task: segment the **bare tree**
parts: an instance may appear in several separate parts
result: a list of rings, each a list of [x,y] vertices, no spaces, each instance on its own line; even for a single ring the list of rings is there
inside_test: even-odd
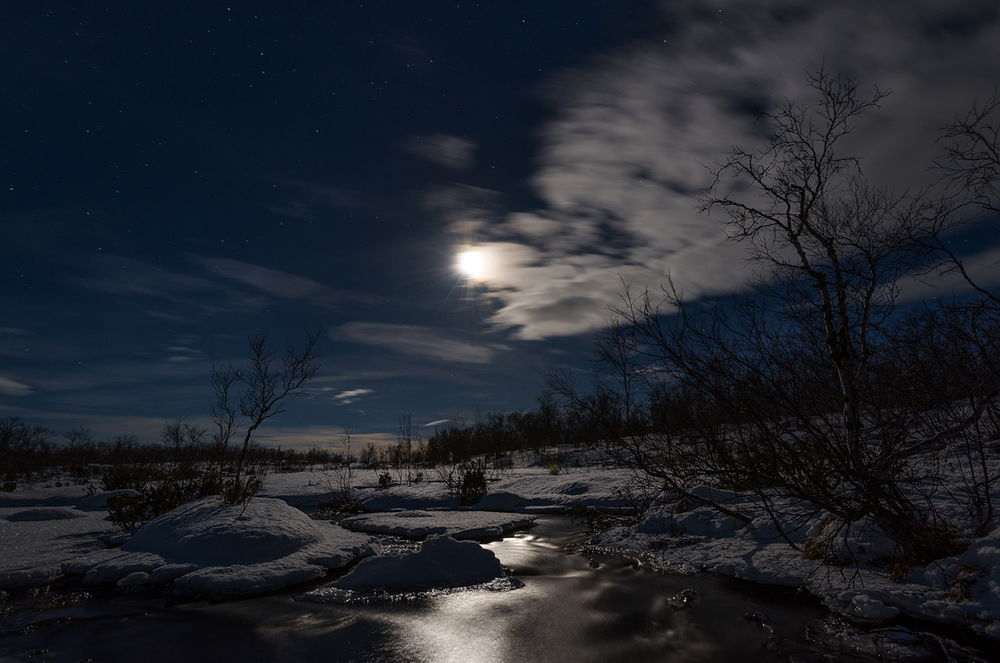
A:
[[[279,358],[270,350],[266,336],[261,335],[249,338],[250,363],[243,371],[231,366],[216,366],[213,371],[213,383],[215,394],[212,417],[216,427],[216,439],[224,450],[237,428],[237,410],[246,426],[242,444],[230,488],[225,488],[224,495],[229,501],[240,501],[254,492],[244,485],[243,473],[254,433],[268,420],[284,412],[283,401],[287,397],[301,392],[305,386],[319,371],[318,355],[315,348],[320,332],[315,332],[308,335],[302,347],[287,346]],[[238,383],[242,387],[234,405],[232,389]]]
[[[1000,215],[1000,92],[995,92],[986,103],[974,103],[964,115],[954,118],[943,130],[939,140],[944,143],[944,156],[936,163],[944,178],[944,182],[953,188],[945,198],[950,208],[947,215],[941,215],[930,245],[944,256],[946,270],[955,270],[981,297],[980,306],[1000,311],[1000,292],[983,284],[968,271],[966,263],[949,245],[948,236],[958,228],[980,219],[983,214]],[[995,230],[1000,230],[1000,225],[994,217]]]
[[[224,365],[214,364],[211,378],[214,397],[210,415],[214,428],[212,440],[217,452],[217,473],[216,480],[221,491],[224,479],[224,471],[229,443],[238,430],[239,424],[239,414],[237,406],[233,403],[232,392],[239,378],[237,370],[230,365]]]
[[[728,236],[743,245],[765,274],[751,295],[726,304],[686,301],[670,283],[658,294],[625,292],[620,321],[604,338],[603,356],[617,376],[619,405],[634,401],[641,384],[647,396],[669,400],[671,430],[616,436],[624,456],[676,493],[746,521],[747,515],[691,491],[699,481],[756,493],[776,523],[789,521],[782,512],[801,504],[800,520],[820,509],[847,523],[869,517],[898,543],[908,561],[929,560],[951,551],[949,528],[914,491],[921,480],[934,476],[933,455],[965,435],[994,403],[998,393],[987,372],[975,369],[975,361],[964,362],[978,382],[960,387],[920,379],[921,365],[899,354],[902,329],[915,333],[914,344],[938,340],[897,306],[898,279],[935,259],[927,244],[947,206],[925,194],[897,195],[868,183],[856,159],[841,150],[859,117],[878,106],[887,93],[876,88],[866,95],[857,81],[820,72],[809,78],[816,101],[806,104],[790,101],[765,118],[771,137],[761,149],[735,148],[716,171],[716,181],[701,209],[722,211]],[[967,338],[970,357],[977,356],[974,337]]]

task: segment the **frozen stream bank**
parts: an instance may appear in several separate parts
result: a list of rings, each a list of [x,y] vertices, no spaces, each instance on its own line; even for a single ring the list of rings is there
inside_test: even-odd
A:
[[[787,590],[754,586],[715,576],[675,576],[655,574],[618,559],[590,559],[576,552],[587,535],[569,518],[545,517],[531,530],[486,545],[524,586],[512,591],[446,591],[370,602],[326,603],[302,600],[303,589],[225,603],[188,602],[169,604],[160,599],[114,596],[83,599],[64,594],[41,611],[15,608],[0,620],[0,661],[223,661],[419,661],[476,663],[498,661],[626,661],[825,660],[868,660],[893,648],[891,632],[877,638],[836,639],[839,650],[822,650],[815,645],[830,641],[837,628],[831,627],[825,611],[814,601],[794,598]],[[927,651],[927,656],[907,660],[947,660],[919,643],[909,652]]]

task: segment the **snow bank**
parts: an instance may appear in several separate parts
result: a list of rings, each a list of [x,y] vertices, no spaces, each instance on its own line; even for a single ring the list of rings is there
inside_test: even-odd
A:
[[[254,497],[246,506],[224,504],[219,497],[207,497],[182,506],[142,526],[123,546],[119,554],[98,559],[85,573],[84,580],[88,583],[113,582],[126,589],[165,586],[171,594],[209,598],[229,598],[259,593],[322,577],[329,569],[342,567],[368,552],[369,537],[351,532],[332,524],[315,521],[280,500]]]
[[[413,510],[362,515],[350,517],[340,521],[341,525],[349,529],[371,533],[385,534],[413,538],[423,538],[430,535],[444,534],[456,539],[485,539],[499,537],[505,533],[532,525],[535,519],[531,516],[518,516],[478,511],[429,511]]]
[[[291,554],[307,546],[320,542],[324,538],[320,526],[303,513],[279,500],[264,498],[253,498],[245,507],[223,503],[219,497],[201,499],[181,506],[140,527],[122,547],[125,551],[152,552],[176,562],[247,564],[269,561]]]
[[[57,520],[63,520],[82,517],[86,515],[75,509],[64,507],[34,507],[14,511],[5,516],[5,519],[11,522],[46,521]]]
[[[628,484],[631,473],[627,470],[603,468],[566,468],[563,473],[553,475],[543,468],[515,468],[503,472],[498,480],[488,482],[488,493],[475,507],[481,510],[517,512],[558,513],[585,508],[593,508],[603,511],[619,511],[629,506],[620,493]],[[454,508],[459,505],[456,496],[447,492],[446,484],[429,471],[421,482],[408,485],[394,485],[387,489],[377,489],[377,474],[369,470],[355,470],[354,495],[368,512]],[[300,472],[268,475],[262,495],[278,497],[291,504],[307,508],[330,499],[336,492],[335,482],[322,471]]]
[[[973,542],[962,555],[934,561],[925,568],[911,571],[902,583],[889,579],[887,569],[868,563],[893,552],[894,546],[877,526],[867,521],[857,521],[832,540],[831,553],[853,555],[855,566],[828,566],[817,560],[811,560],[776,536],[766,537],[767,525],[758,518],[748,526],[716,511],[701,507],[677,515],[655,510],[633,528],[615,527],[593,537],[590,544],[599,551],[636,556],[667,571],[684,573],[713,572],[755,582],[805,588],[836,613],[858,623],[877,624],[902,614],[957,626],[1000,640],[1000,528]],[[829,534],[825,521],[819,518],[802,528],[812,536]]]
[[[492,552],[473,542],[461,542],[447,536],[434,536],[424,541],[418,551],[399,554],[374,556],[364,560],[348,573],[333,584],[336,588],[360,591],[425,589],[435,587],[454,587],[484,582],[502,575],[502,565]]]
[[[135,532],[120,549],[107,548],[101,541],[114,533],[103,514],[58,507],[0,509],[0,587],[33,586],[47,584],[64,575],[82,575],[86,584],[115,583],[122,591],[163,590],[179,595],[210,598],[229,598],[274,590],[288,585],[322,577],[330,569],[343,567],[369,552],[369,537],[326,522],[313,521],[301,512],[279,500],[255,497],[245,507],[224,504],[219,497],[207,497],[180,507],[148,523]]]

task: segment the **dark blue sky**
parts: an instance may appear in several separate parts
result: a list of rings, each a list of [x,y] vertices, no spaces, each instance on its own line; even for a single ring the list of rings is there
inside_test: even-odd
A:
[[[211,363],[242,358],[248,334],[266,333],[282,344],[322,327],[323,371],[308,395],[271,423],[267,441],[301,444],[336,438],[343,424],[363,435],[391,435],[404,411],[420,424],[488,410],[532,407],[547,365],[587,366],[591,335],[605,323],[620,280],[652,285],[669,269],[696,296],[740,289],[748,279],[739,254],[719,241],[718,222],[693,212],[707,164],[735,143],[754,140],[757,112],[802,90],[807,69],[822,63],[894,89],[883,118],[859,133],[866,157],[887,184],[906,186],[925,176],[935,129],[997,82],[1000,33],[994,2],[918,3],[896,11],[858,2],[756,3],[751,11],[734,3],[573,1],[473,2],[149,3],[0,3],[0,214],[3,305],[0,314],[0,412],[64,430],[80,424],[102,435],[133,432],[149,440],[167,418],[203,419],[208,408]],[[486,265],[480,279],[466,279],[453,268],[458,251],[480,246]]]

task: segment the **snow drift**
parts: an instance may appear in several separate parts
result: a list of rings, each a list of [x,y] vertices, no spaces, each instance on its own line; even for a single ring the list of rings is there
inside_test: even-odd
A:
[[[447,536],[434,536],[424,541],[418,551],[401,554],[383,555],[365,559],[347,574],[333,583],[337,588],[360,591],[418,589],[455,587],[485,582],[502,575],[502,565],[493,553],[474,542],[461,542]]]

